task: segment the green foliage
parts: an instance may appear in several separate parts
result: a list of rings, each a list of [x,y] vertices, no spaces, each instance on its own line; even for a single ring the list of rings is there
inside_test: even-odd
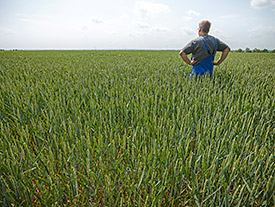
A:
[[[251,52],[250,48],[246,48],[245,51],[247,53],[251,53],[252,51]]]
[[[252,52],[255,53],[260,53],[262,51],[260,49],[254,48]]]
[[[261,49],[255,48],[252,50],[249,49],[251,48],[247,48],[243,51],[240,47],[237,51],[236,49],[235,52],[243,52],[252,53],[250,52],[257,53],[274,53],[275,51],[275,50],[270,50],[270,51],[267,49],[259,50]]]
[[[236,49],[236,52],[243,52],[243,51],[240,47],[237,51]]]
[[[221,66],[216,67],[212,78],[202,77],[195,80],[189,80],[190,67],[184,64],[176,51],[61,51],[11,52],[4,51],[0,56],[0,206],[179,206],[275,206],[274,148],[275,121],[275,71],[274,54],[263,54],[231,53]]]

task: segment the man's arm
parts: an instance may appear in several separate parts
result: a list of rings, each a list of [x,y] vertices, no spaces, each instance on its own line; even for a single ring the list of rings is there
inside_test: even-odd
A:
[[[179,54],[184,61],[188,64],[190,65],[194,65],[197,61],[193,60],[191,61],[187,56],[186,54],[182,49]]]
[[[213,60],[213,64],[217,66],[218,65],[219,65],[225,60],[227,56],[230,51],[230,48],[228,47],[222,51],[221,55],[218,60],[219,61],[215,62]]]

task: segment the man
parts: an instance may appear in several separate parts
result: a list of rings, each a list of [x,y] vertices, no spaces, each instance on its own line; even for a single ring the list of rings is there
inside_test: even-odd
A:
[[[183,60],[188,64],[193,66],[190,76],[197,75],[195,76],[202,75],[208,73],[212,76],[214,65],[220,65],[225,59],[229,53],[230,49],[227,45],[218,39],[210,35],[208,35],[211,24],[209,21],[206,20],[199,23],[198,33],[199,37],[193,40],[186,45],[179,53]],[[217,62],[214,62],[214,57],[217,51],[222,51],[221,55]],[[192,52],[192,56],[191,60],[186,56]]]

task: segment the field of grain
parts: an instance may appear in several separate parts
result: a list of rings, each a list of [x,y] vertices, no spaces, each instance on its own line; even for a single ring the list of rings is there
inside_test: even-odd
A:
[[[189,80],[190,67],[183,63],[177,51],[0,51],[0,206],[175,206],[270,206],[275,205],[275,81],[275,54],[263,54],[231,53],[222,65],[215,67],[213,76]]]

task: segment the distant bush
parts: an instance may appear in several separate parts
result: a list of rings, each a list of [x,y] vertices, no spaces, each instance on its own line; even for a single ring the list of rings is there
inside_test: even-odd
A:
[[[236,49],[236,52],[243,52],[243,51],[240,47],[237,51]]]
[[[252,51],[251,52],[250,48],[246,48],[245,51],[247,53],[251,53]]]

